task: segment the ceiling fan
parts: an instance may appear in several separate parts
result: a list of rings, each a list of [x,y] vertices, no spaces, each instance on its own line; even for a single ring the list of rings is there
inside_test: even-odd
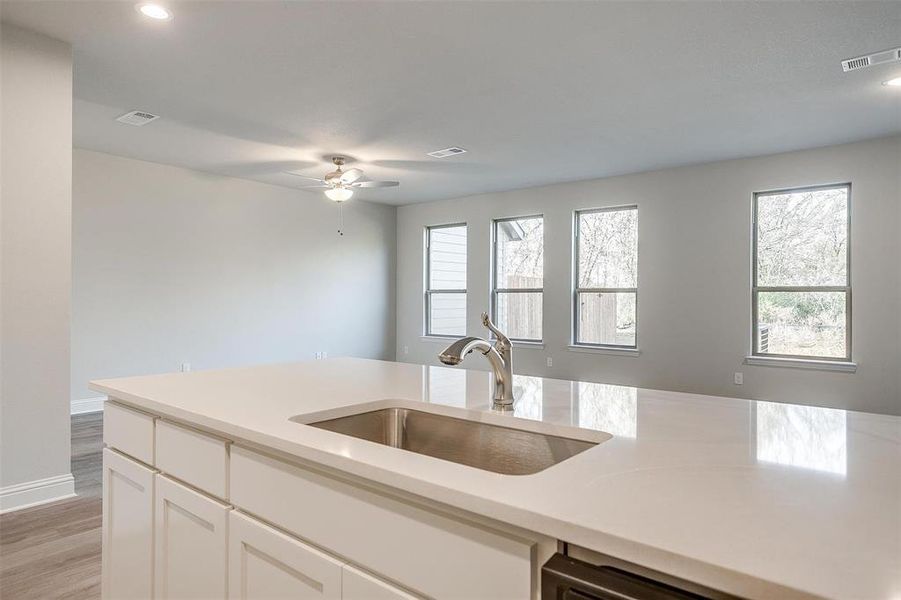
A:
[[[299,189],[314,189],[325,188],[324,194],[330,199],[336,202],[344,202],[352,197],[354,188],[396,187],[400,183],[396,181],[376,181],[363,179],[363,170],[356,168],[352,168],[345,171],[342,168],[345,163],[345,157],[336,156],[331,159],[337,169],[325,175],[323,179],[305,176],[291,171],[286,171],[287,174],[317,182],[318,185],[305,186]]]

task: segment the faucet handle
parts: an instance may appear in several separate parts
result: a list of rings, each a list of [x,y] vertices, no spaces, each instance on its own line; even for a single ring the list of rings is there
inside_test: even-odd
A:
[[[481,315],[482,324],[494,334],[500,344],[508,347],[511,345],[509,340],[491,321],[487,312],[483,312]]]

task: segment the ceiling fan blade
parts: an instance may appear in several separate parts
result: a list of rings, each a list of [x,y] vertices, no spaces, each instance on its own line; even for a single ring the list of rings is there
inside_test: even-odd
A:
[[[352,184],[353,187],[371,188],[388,187],[394,187],[399,186],[399,181],[364,181],[362,182],[357,182]]]
[[[354,182],[358,180],[363,175],[363,171],[357,168],[352,168],[342,173],[340,177],[341,183],[345,184],[349,184]]]
[[[319,182],[325,185],[325,181],[319,178],[311,177],[300,174],[295,172],[289,171],[283,171],[283,173],[291,175],[297,177],[314,181]]]

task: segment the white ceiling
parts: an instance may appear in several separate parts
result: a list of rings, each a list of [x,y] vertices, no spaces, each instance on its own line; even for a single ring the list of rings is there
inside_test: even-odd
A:
[[[175,19],[158,23],[142,17],[131,2],[20,2],[3,0],[2,19],[73,43],[75,51],[75,146],[289,186],[304,184],[281,171],[296,170],[317,177],[329,170],[324,158],[337,153],[350,155],[371,179],[399,179],[401,187],[359,191],[359,199],[402,204],[838,143],[901,133],[901,89],[882,86],[880,81],[901,75],[901,62],[844,74],[839,60],[901,45],[901,2],[290,2],[169,2]],[[136,108],[164,117],[140,129],[112,119]],[[434,160],[425,153],[452,145],[468,148],[469,154]]]

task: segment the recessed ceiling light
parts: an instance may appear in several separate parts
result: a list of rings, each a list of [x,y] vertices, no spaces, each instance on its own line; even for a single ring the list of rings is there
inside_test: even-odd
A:
[[[901,77],[896,77],[896,78],[885,81],[882,84],[886,86],[901,87]]]
[[[172,18],[172,13],[166,8],[160,5],[147,3],[148,4],[140,4],[136,7],[139,12],[148,17],[158,20],[168,20]]]

